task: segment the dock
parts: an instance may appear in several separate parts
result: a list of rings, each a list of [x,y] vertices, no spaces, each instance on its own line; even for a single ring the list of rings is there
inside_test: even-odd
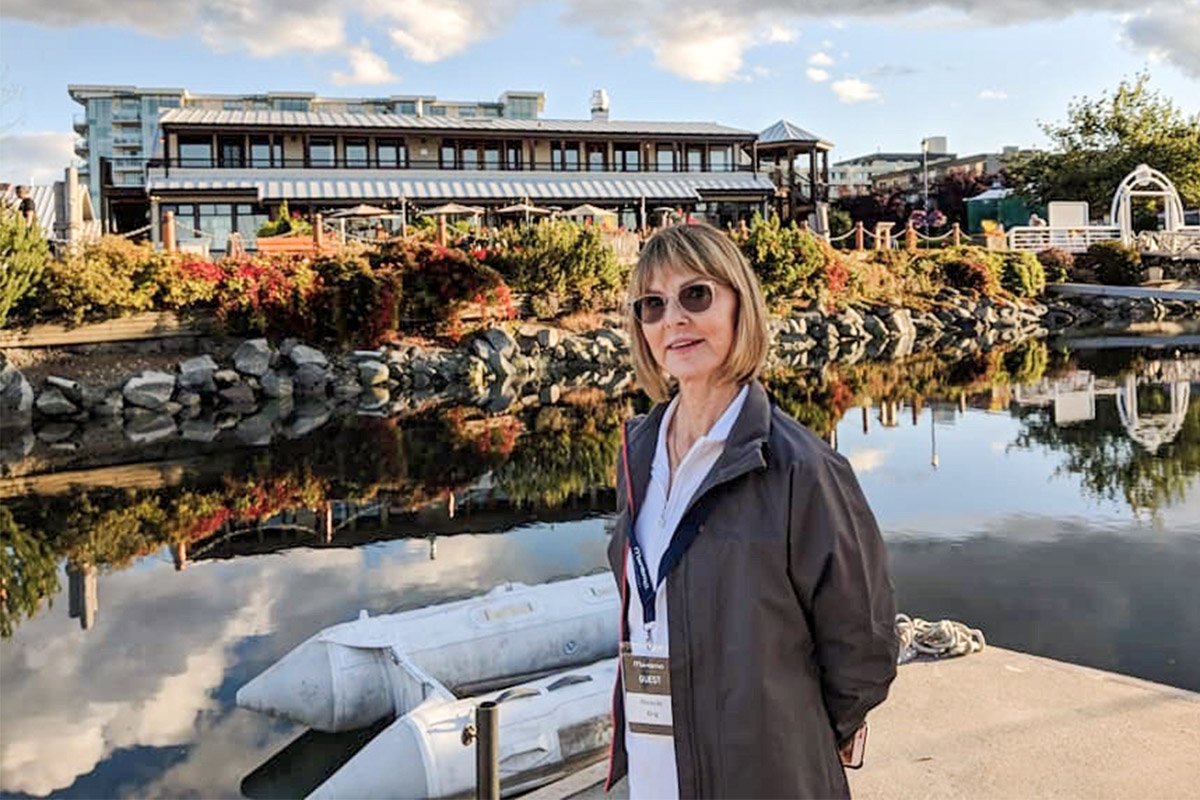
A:
[[[1200,694],[1129,677],[990,646],[980,653],[959,658],[902,665],[887,701],[870,715],[865,767],[848,772],[853,796],[860,799],[925,798],[1029,798],[1195,797],[1200,785]],[[528,800],[600,800],[607,766],[602,762],[526,796]],[[627,786],[622,780],[609,797],[628,798]]]

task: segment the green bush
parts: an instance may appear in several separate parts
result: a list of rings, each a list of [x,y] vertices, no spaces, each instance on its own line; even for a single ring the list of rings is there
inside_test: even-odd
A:
[[[288,234],[305,235],[312,235],[312,224],[299,215],[291,214],[286,200],[283,200],[277,210],[276,219],[267,221],[260,226],[256,234],[257,238],[277,236]]]
[[[1037,253],[1036,257],[1044,268],[1047,282],[1052,283],[1061,283],[1068,280],[1071,272],[1075,265],[1075,258],[1070,252],[1057,248],[1047,248]]]
[[[614,305],[628,277],[628,268],[621,263],[597,226],[585,226],[566,220],[548,220],[519,228],[506,227],[495,236],[491,246],[476,254],[500,274],[512,290],[529,294],[532,302],[554,309],[561,307],[565,298],[574,298],[577,307],[589,310]]]
[[[400,313],[404,318],[419,323],[431,323],[442,328],[453,337],[463,333],[461,314],[469,304],[480,304],[484,311],[484,323],[513,317],[514,313],[509,287],[498,272],[462,250],[420,240],[407,240],[386,247],[373,257],[372,262],[376,270],[393,270],[403,285]]]
[[[1139,284],[1142,279],[1142,267],[1140,253],[1135,249],[1126,246],[1117,240],[1093,244],[1089,247],[1086,256],[1100,282],[1107,285],[1130,286]]]
[[[79,248],[62,258],[48,261],[36,298],[38,316],[69,319],[77,324],[88,318],[110,318],[129,313],[152,309],[160,287],[158,274],[171,257],[154,251],[149,245],[138,245],[118,236],[105,236],[98,241]]]
[[[821,278],[826,266],[826,255],[816,237],[800,229],[794,222],[783,225],[776,215],[764,220],[756,214],[749,227],[732,232],[733,237],[759,278],[766,298],[770,302],[796,297],[815,299],[821,294]]]
[[[38,225],[27,225],[19,212],[5,205],[0,205],[0,327],[4,326],[12,309],[37,286],[49,257],[49,248]]]
[[[1000,282],[1002,287],[1013,294],[1022,297],[1038,297],[1045,291],[1046,280],[1045,269],[1035,255],[1029,252],[1013,251],[1004,254]]]
[[[1000,287],[1000,279],[1004,269],[1004,262],[1002,256],[979,247],[963,246],[947,248],[934,256],[940,265],[943,280],[953,288],[974,291],[981,294],[990,295],[996,294]]]
[[[402,275],[387,263],[374,268],[362,256],[330,256],[317,259],[311,266],[319,278],[319,288],[313,305],[317,311],[314,321],[314,333],[318,339],[376,347],[399,328],[402,297]]]

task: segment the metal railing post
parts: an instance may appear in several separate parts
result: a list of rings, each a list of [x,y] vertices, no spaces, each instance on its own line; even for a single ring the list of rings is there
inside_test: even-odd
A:
[[[476,708],[477,737],[476,742],[476,761],[477,771],[476,794],[477,800],[500,800],[500,786],[498,762],[499,718],[499,705],[492,701],[485,701]]]

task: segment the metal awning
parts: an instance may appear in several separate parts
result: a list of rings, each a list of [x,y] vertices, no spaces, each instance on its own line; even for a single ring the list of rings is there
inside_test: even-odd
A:
[[[694,202],[706,196],[744,196],[748,199],[762,199],[775,190],[769,178],[749,172],[709,173],[589,173],[423,171],[415,170],[273,170],[171,169],[169,176],[161,168],[151,169],[146,182],[148,195],[198,196],[221,194],[252,194],[261,202],[296,200],[324,203],[340,201],[410,201],[449,202],[512,201],[518,199],[559,203],[639,201],[643,198],[654,201]]]

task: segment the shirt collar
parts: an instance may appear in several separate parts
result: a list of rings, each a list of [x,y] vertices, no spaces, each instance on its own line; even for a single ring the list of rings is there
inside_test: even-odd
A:
[[[741,412],[749,391],[749,384],[743,386],[724,411],[705,435],[701,436],[698,442],[711,443],[724,443],[729,436]],[[666,441],[666,434],[679,403],[679,397],[677,393],[669,403],[659,426],[656,452],[660,453],[665,452]]]

